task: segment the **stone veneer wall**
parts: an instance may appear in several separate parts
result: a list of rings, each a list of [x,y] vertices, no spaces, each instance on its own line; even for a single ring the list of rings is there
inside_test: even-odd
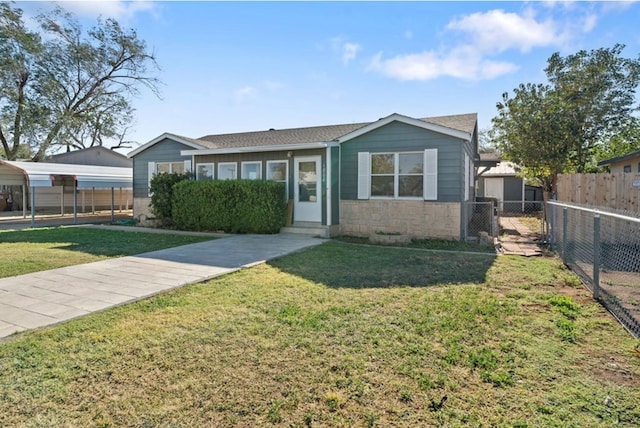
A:
[[[150,225],[148,219],[153,218],[150,208],[151,198],[145,197],[147,198],[134,198],[133,205],[133,218],[140,220],[140,225]]]
[[[445,203],[403,200],[342,200],[340,204],[340,234],[345,235],[366,237],[375,232],[408,234],[413,238],[432,238],[452,240],[459,240],[461,220],[460,203]]]

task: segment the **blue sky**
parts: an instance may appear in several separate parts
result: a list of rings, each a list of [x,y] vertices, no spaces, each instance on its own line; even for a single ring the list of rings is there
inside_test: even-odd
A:
[[[132,102],[138,113],[128,137],[142,144],[166,131],[195,138],[211,134],[370,121],[395,113],[418,117],[478,112],[480,129],[489,127],[502,93],[511,91],[521,83],[545,82],[544,68],[548,57],[555,51],[567,56],[581,49],[588,50],[625,43],[625,57],[637,57],[640,53],[640,2],[222,2],[178,2],[66,1],[61,4],[80,18],[87,29],[98,16],[117,18],[124,26],[134,28],[157,56],[160,72],[162,100],[145,91]],[[17,2],[27,15],[51,7],[51,3]]]

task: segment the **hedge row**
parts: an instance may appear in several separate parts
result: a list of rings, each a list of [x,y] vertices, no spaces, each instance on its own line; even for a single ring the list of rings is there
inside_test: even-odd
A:
[[[154,175],[150,182],[151,204],[151,211],[155,218],[160,220],[163,225],[171,225],[172,221],[171,217],[172,213],[173,188],[175,184],[182,181],[191,180],[194,176],[190,173],[185,173],[181,174],[175,173],[163,173]]]
[[[285,184],[268,181],[250,180],[194,181],[189,180],[176,183],[173,188],[172,201],[172,219],[175,226],[183,230],[208,231],[221,231],[233,233],[278,233],[281,227],[285,226],[287,207],[285,200]]]

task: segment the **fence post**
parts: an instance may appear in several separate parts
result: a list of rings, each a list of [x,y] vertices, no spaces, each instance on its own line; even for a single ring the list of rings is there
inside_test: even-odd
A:
[[[567,250],[568,222],[568,208],[564,206],[563,211],[563,230],[562,255],[562,259],[564,264],[567,264],[567,258],[566,254]]]
[[[593,295],[596,300],[599,300],[599,288],[600,286],[599,281],[600,259],[600,215],[596,212],[594,216],[593,255],[594,262],[593,265]]]
[[[557,227],[556,226],[556,216],[557,206],[551,205],[548,201],[544,202],[543,209],[544,211],[543,216],[545,217],[547,225],[546,235],[547,242],[551,250],[555,250],[556,240]]]

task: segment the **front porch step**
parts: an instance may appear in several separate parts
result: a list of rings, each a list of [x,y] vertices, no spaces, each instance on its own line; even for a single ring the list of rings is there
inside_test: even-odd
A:
[[[316,237],[326,238],[330,238],[331,234],[330,227],[319,224],[313,223],[296,224],[289,226],[287,226],[280,229],[280,233],[291,233],[308,235]]]

